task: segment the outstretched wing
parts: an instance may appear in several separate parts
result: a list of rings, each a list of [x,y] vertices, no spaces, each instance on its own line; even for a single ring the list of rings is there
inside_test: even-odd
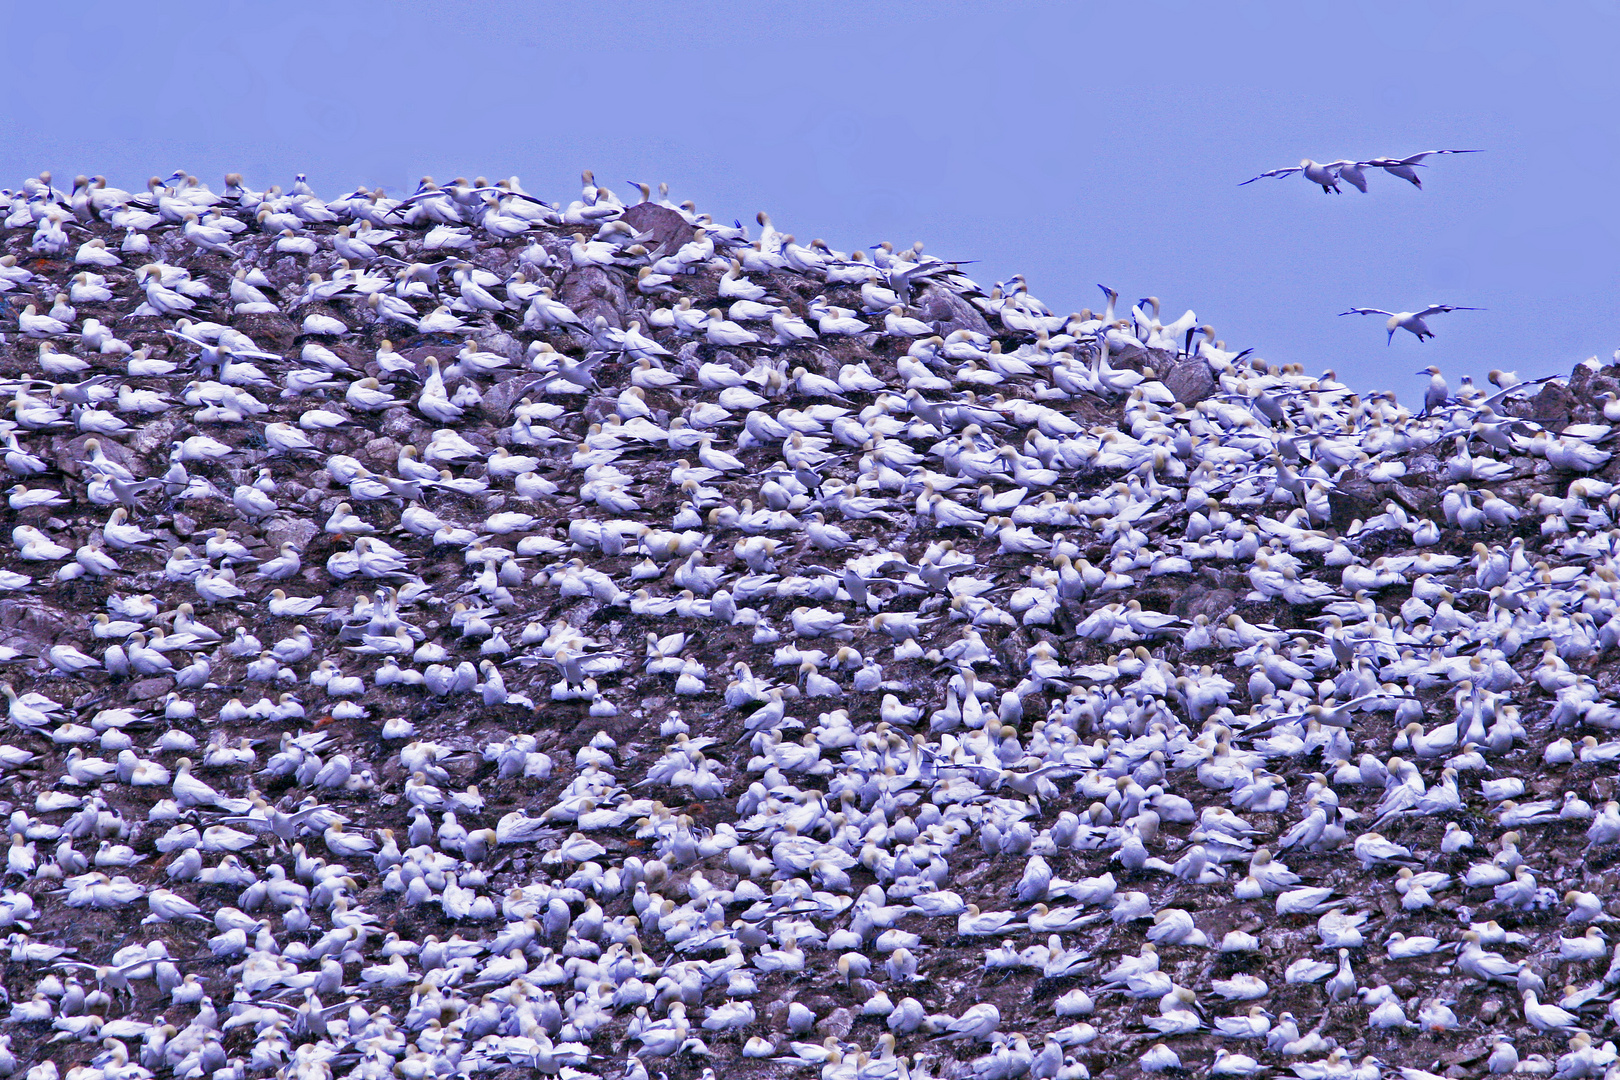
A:
[[[434,187],[420,190],[402,199],[384,215],[385,217],[404,213],[407,208],[418,203],[431,198],[452,198],[451,192],[442,188]]]
[[[214,347],[211,343],[180,331],[170,330],[165,330],[164,333],[169,336],[182,340],[204,349]]]
[[[1259,179],[1266,178],[1279,178],[1299,172],[1301,172],[1303,167],[1299,166],[1283,168],[1273,170],[1263,173],[1258,176],[1242,182],[1237,186],[1244,186]]]
[[[231,357],[244,358],[257,358],[278,361],[283,359],[282,355],[252,350],[239,350],[227,345],[223,348]]]
[[[1341,316],[1351,314],[1372,314],[1390,316],[1395,314],[1382,309],[1362,308],[1355,308],[1339,313]]]
[[[1431,304],[1415,314],[1419,317],[1422,317],[1459,310],[1485,310],[1481,308],[1438,304]]]
[[[556,206],[541,199],[524,192],[520,192],[506,189],[502,197],[511,197],[525,200],[529,202],[552,210],[557,210]]]
[[[1443,149],[1422,152],[1400,159],[1401,164],[1419,164],[1424,157],[1435,155],[1471,153],[1482,151],[1475,149]]]

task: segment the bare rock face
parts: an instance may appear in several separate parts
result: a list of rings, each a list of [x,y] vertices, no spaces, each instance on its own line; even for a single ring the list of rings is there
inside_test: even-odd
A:
[[[60,635],[69,629],[72,621],[67,613],[56,607],[35,601],[8,598],[0,600],[0,628],[7,632],[7,643],[36,655],[43,651]]]
[[[1173,614],[1190,622],[1201,616],[1209,623],[1218,623],[1236,608],[1238,595],[1229,589],[1212,588],[1197,582],[1191,584],[1177,596],[1168,609]]]
[[[183,422],[184,418],[177,411],[160,416],[137,427],[129,439],[129,449],[135,456],[144,457],[152,454],[160,448],[166,448],[171,444],[174,434]]]
[[[824,1036],[839,1039],[846,1037],[854,1026],[854,1015],[852,1010],[847,1007],[841,1006],[836,1008],[823,1019],[817,1023],[817,1031]]]
[[[1328,495],[1334,527],[1342,529],[1349,528],[1354,521],[1367,520],[1379,512],[1387,495],[1380,487],[1364,479],[1356,478],[1337,486]]]
[[[60,437],[56,441],[55,463],[58,469],[71,476],[83,475],[84,461],[91,455],[86,445],[94,441],[105,457],[138,477],[145,475],[143,464],[127,449],[117,441],[103,436],[83,435],[71,439]]]
[[[1208,363],[1200,359],[1188,359],[1171,364],[1165,373],[1162,380],[1177,402],[1189,405],[1195,404],[1206,399],[1216,392],[1217,384]]]
[[[296,351],[294,347],[299,333],[298,325],[284,315],[266,314],[239,315],[239,325],[243,332],[268,349],[290,352]],[[293,286],[290,280],[286,287]]]
[[[397,461],[402,447],[400,443],[391,437],[384,435],[368,440],[364,446],[360,455],[363,461],[375,468],[391,468]]]
[[[274,549],[279,549],[281,544],[290,543],[300,551],[306,549],[319,531],[317,523],[305,517],[276,517],[264,526],[264,538],[267,545]]]
[[[1569,424],[1572,412],[1579,400],[1567,387],[1550,383],[1543,386],[1531,401],[1525,415],[1553,431],[1559,431]]]
[[[509,421],[513,405],[537,388],[543,386],[544,381],[541,377],[521,375],[496,384],[483,395],[483,409],[490,418],[497,421]]]
[[[599,266],[585,266],[573,270],[565,276],[558,290],[558,298],[573,309],[587,327],[593,325],[596,318],[602,317],[610,328],[620,329],[624,327],[623,312],[627,310],[628,302],[623,285],[613,273]]]
[[[141,680],[130,685],[128,689],[128,698],[134,702],[148,702],[160,698],[171,690],[174,685],[173,680],[166,677],[159,677]]]
[[[982,314],[963,298],[941,287],[929,285],[922,288],[915,302],[919,310],[918,318],[932,325],[938,334],[945,336],[955,331],[964,330],[979,334],[989,335],[993,332]]]
[[[1604,1075],[1620,837],[1614,444],[1601,407],[1620,371],[1595,365],[1486,399],[1472,390],[1421,415],[1299,368],[1134,348],[1103,363],[1085,324],[1019,291],[995,294],[914,247],[883,269],[829,248],[713,230],[714,257],[695,257],[683,216],[654,203],[622,208],[586,178],[590,194],[551,210],[494,187],[459,184],[403,203],[175,183],[129,199],[90,186],[60,200],[34,179],[0,196],[0,381],[7,382],[0,565],[0,818],[9,824],[0,896],[1,1059],[34,1080],[515,1077],[1064,1080],[1142,1075],[1483,1076],[1515,1054],[1539,1075]],[[223,255],[178,223],[190,204],[240,229]],[[17,317],[77,288],[70,335]],[[64,387],[35,380],[45,341],[86,366]],[[909,277],[903,324],[869,313],[871,288]],[[620,246],[609,267],[574,264],[574,234]]]
[[[653,254],[671,254],[694,238],[694,229],[679,212],[652,202],[643,202],[625,208],[620,218],[639,233],[652,233],[652,238],[644,244]]]

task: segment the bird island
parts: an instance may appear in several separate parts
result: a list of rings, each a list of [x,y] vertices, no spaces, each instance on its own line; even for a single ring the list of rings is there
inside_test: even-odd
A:
[[[1104,290],[1102,311],[1054,314],[1018,278],[988,286],[920,244],[847,251],[781,231],[767,214],[729,225],[643,186],[625,202],[594,182],[556,202],[484,179],[320,197],[305,181],[258,191],[233,174],[217,189],[182,170],[131,193],[82,176],[62,191],[47,173],[5,193],[0,284],[8,547],[0,557],[0,671],[10,719],[0,749],[7,838],[0,1073],[44,1080],[515,1076],[1039,1080],[1171,1074],[1349,1078],[1612,1074],[1620,960],[1612,946],[1620,711],[1615,689],[1618,369],[1592,360],[1554,378],[1493,372],[1493,391],[1433,376],[1422,404],[1229,348],[1203,321]],[[1326,190],[1376,167],[1416,184],[1415,158],[1302,166]],[[1434,308],[1381,315],[1422,338]]]

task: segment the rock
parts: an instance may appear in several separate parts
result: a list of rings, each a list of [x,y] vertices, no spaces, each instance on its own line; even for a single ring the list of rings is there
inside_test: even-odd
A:
[[[49,643],[68,629],[72,622],[65,612],[32,598],[27,600],[7,598],[0,600],[0,628],[16,631],[48,647]]]
[[[628,303],[624,287],[617,274],[598,266],[576,267],[565,276],[556,297],[572,309],[587,329],[592,326],[596,317],[601,316],[612,328],[622,328],[624,324],[621,313],[627,309]]]
[[[71,439],[59,438],[54,440],[55,450],[53,455],[57,468],[71,476],[77,477],[82,474],[84,460],[90,456],[85,447],[90,440],[96,440],[106,458],[130,471],[137,478],[145,477],[146,473],[144,464],[131,450],[112,438],[86,434]]]
[[[1163,376],[1162,381],[1179,403],[1190,405],[1205,400],[1213,394],[1217,387],[1213,372],[1206,361],[1194,358],[1175,362]]]
[[[154,420],[135,429],[129,441],[130,450],[135,454],[143,456],[150,455],[162,448],[167,448],[173,441],[173,436],[183,421],[183,415],[177,410],[159,416]]]
[[[768,1026],[774,1029],[786,1028],[786,1017],[789,1007],[796,998],[796,990],[786,989],[775,996],[765,1004],[763,1011]]]
[[[428,359],[433,358],[438,359],[442,368],[448,366],[460,350],[460,343],[429,338],[424,340],[419,340],[399,351],[399,355],[413,364],[418,377],[425,377],[429,370]],[[383,378],[384,383],[391,380]]]
[[[1438,492],[1427,486],[1415,488],[1397,480],[1390,485],[1390,490],[1395,500],[1408,510],[1420,516],[1429,516],[1433,513],[1438,513],[1443,492]]]
[[[375,468],[380,467],[391,470],[396,466],[401,446],[397,440],[389,436],[379,436],[368,441],[363,450],[363,459]]]
[[[405,407],[393,407],[383,413],[382,432],[404,444],[414,441],[414,435],[418,423],[413,413]]]
[[[553,266],[547,273],[551,274],[554,283],[572,266],[571,249],[572,232],[546,232],[534,241],[546,250],[551,259]]]
[[[264,536],[266,543],[274,550],[278,552],[282,543],[290,541],[298,551],[304,551],[320,530],[315,522],[304,517],[282,516],[278,515],[270,520],[264,528]]]
[[[1596,396],[1605,392],[1613,392],[1615,388],[1615,380],[1604,373],[1610,369],[1596,367],[1589,362],[1575,365],[1566,383],[1566,388],[1577,404],[1577,411],[1585,411]]]
[[[486,414],[498,423],[507,423],[511,420],[511,408],[543,381],[541,376],[520,374],[496,384],[483,394],[483,408]]]
[[[942,337],[960,329],[989,336],[994,333],[980,312],[965,299],[936,285],[930,284],[924,286],[919,295],[913,301],[918,310],[917,318],[931,324]]]
[[[826,1037],[832,1037],[841,1039],[848,1035],[853,1026],[854,1016],[852,1010],[846,1007],[840,1007],[835,1009],[816,1024],[817,1032]]]
[[[1191,620],[1202,614],[1212,623],[1218,622],[1234,609],[1237,599],[1237,593],[1223,588],[1211,589],[1194,581],[1170,604],[1168,613],[1184,619]]]
[[[1340,481],[1327,491],[1333,529],[1343,532],[1355,519],[1364,521],[1380,512],[1383,504],[1383,499],[1374,485],[1358,476],[1351,476]]]
[[[652,202],[642,202],[626,208],[620,218],[640,233],[652,232],[652,238],[642,242],[654,256],[673,253],[695,237],[695,230],[680,213]]]
[[[136,702],[154,700],[163,696],[173,687],[173,680],[165,676],[145,679],[131,684],[128,691],[129,697]]]
[[[595,424],[600,423],[609,415],[616,415],[615,403],[612,398],[600,397],[594,397],[586,402],[581,411],[587,422]]]
[[[1555,382],[1550,382],[1543,385],[1539,393],[1529,402],[1524,415],[1556,431],[1570,424],[1570,414],[1580,401],[1569,389]]]
[[[235,325],[268,351],[293,352],[293,347],[300,329],[287,317],[277,314],[260,314],[240,317],[234,321]],[[301,287],[303,279],[303,270],[294,269],[290,283],[296,288]]]
[[[487,330],[476,335],[476,343],[481,350],[505,356],[513,362],[521,363],[524,358],[526,349],[525,344],[505,331],[499,330]]]

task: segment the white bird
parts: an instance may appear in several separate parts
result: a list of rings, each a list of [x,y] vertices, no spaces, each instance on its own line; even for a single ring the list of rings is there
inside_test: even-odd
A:
[[[944,1039],[958,1039],[985,1040],[1000,1027],[1001,1015],[998,1007],[992,1003],[979,1003],[970,1007],[959,1016],[951,1020],[945,1027],[945,1033],[938,1038]]]
[[[1473,307],[1439,304],[1432,304],[1418,311],[1391,312],[1383,309],[1353,308],[1338,314],[1342,316],[1352,314],[1375,314],[1387,316],[1386,329],[1388,333],[1387,344],[1391,344],[1395,331],[1403,329],[1413,333],[1420,342],[1435,336],[1426,323],[1426,318],[1438,314],[1461,310],[1475,311],[1485,309]]]
[[[1299,173],[1312,183],[1321,186],[1325,193],[1339,193],[1338,182],[1338,163],[1322,164],[1305,157],[1297,166],[1271,170],[1238,184],[1243,186],[1263,178],[1280,178]]]
[[[1539,1031],[1546,1032],[1554,1031],[1565,1032],[1579,1027],[1579,1017],[1572,1013],[1556,1005],[1540,1003],[1535,990],[1525,990],[1523,994],[1523,1011],[1526,1022]]]

